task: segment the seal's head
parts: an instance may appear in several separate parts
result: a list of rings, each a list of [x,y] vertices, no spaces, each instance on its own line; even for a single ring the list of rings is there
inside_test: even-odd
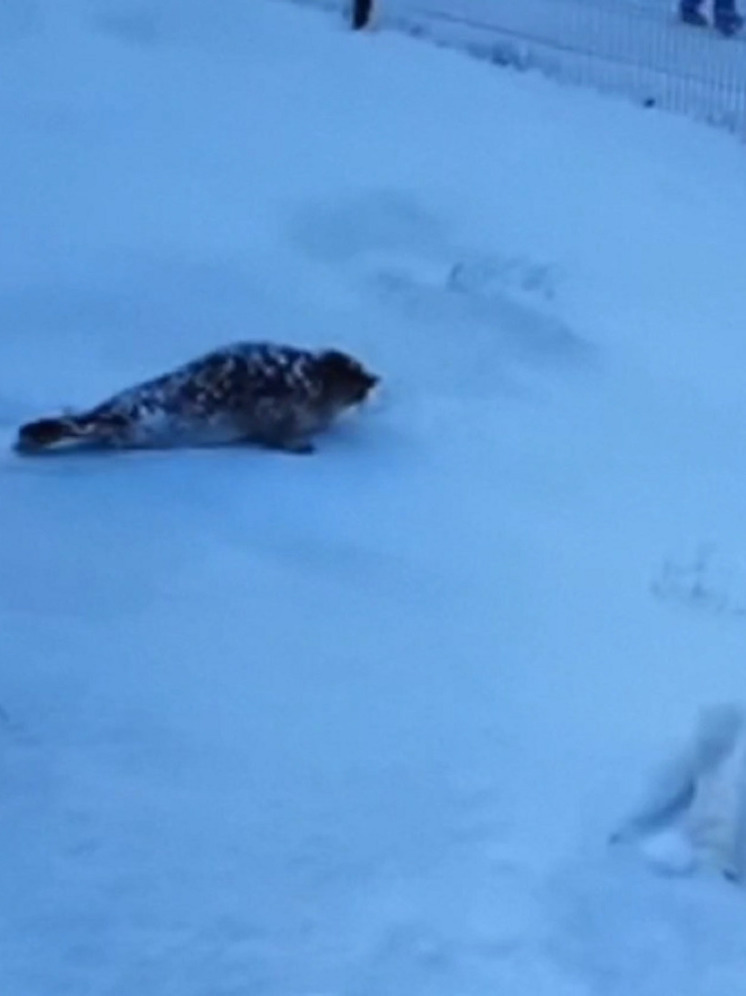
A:
[[[317,369],[321,382],[325,402],[339,409],[350,407],[362,403],[379,382],[380,378],[366,370],[357,360],[340,351],[330,350],[317,354]]]

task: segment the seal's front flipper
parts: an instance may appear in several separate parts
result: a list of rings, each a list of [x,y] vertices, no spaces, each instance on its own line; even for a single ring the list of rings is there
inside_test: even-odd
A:
[[[289,453],[300,455],[310,455],[316,453],[316,448],[313,442],[307,437],[295,437],[289,439],[283,440],[277,444],[277,448]]]

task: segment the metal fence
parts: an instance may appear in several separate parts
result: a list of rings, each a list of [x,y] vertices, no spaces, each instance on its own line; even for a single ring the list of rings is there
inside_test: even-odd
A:
[[[746,136],[746,34],[726,39],[712,30],[684,25],[677,21],[674,0],[374,0],[374,25],[406,31],[446,46],[460,48],[497,64],[524,69],[536,69],[559,80],[625,95],[645,105],[687,114]],[[349,10],[351,0],[295,0],[343,13]]]

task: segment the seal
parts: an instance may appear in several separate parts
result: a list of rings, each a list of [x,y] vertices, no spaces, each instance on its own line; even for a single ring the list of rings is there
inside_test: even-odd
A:
[[[134,448],[200,447],[243,442],[298,453],[314,452],[312,438],[330,425],[344,411],[362,403],[380,379],[350,355],[336,350],[315,351],[264,342],[241,342],[218,349],[161,376],[118,393],[90,410],[37,420],[20,426],[15,448],[21,454],[34,454],[54,449],[83,446]]]

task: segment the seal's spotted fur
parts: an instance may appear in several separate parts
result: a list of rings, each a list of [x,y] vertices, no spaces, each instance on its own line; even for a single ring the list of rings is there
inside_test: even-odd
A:
[[[325,428],[341,411],[363,401],[378,379],[347,354],[333,350],[316,352],[266,343],[239,343],[213,352],[164,375],[120,393],[89,411],[36,421],[20,427],[17,448],[25,454],[68,444],[91,444],[124,448],[216,445],[242,441],[300,452],[312,451],[311,437]]]

